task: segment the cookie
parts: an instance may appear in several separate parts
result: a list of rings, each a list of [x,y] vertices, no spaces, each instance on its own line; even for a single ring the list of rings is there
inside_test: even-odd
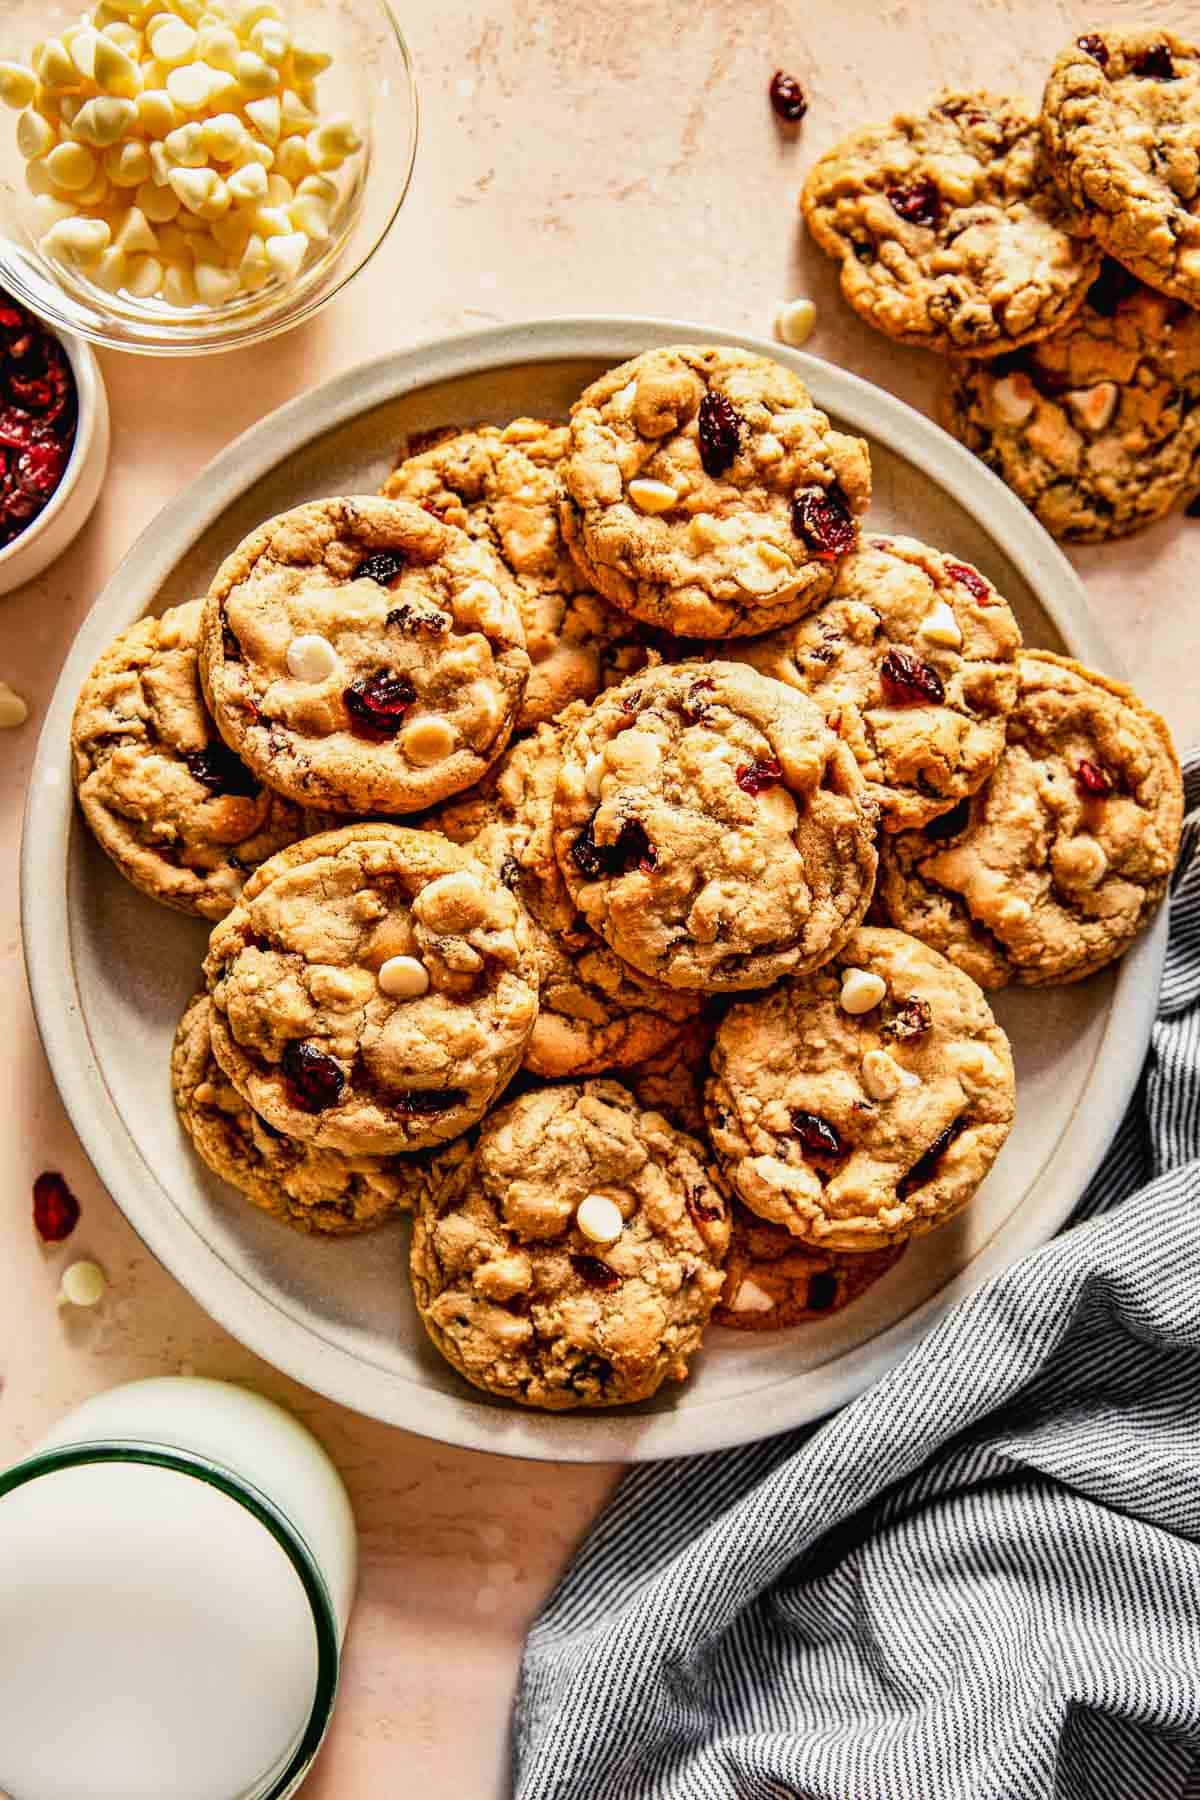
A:
[[[1200,315],[1145,286],[1114,261],[1106,261],[1084,304],[1061,331],[1024,350],[986,364],[961,362],[951,365],[939,406],[942,424],[999,475],[1056,538],[1068,541],[1096,541],[1126,535],[1158,519],[1200,485]]]
[[[719,1016],[711,1005],[700,1015],[683,1026],[664,1048],[625,1072],[624,1079],[641,1107],[662,1113],[677,1128],[703,1140],[706,1134],[704,1089],[709,1067],[709,1056]]]
[[[214,1054],[233,1085],[259,1116],[287,1135],[317,1146],[357,1154],[392,1154],[451,1139],[476,1121],[497,1098],[520,1064],[537,1013],[537,968],[525,914],[516,899],[473,857],[432,833],[381,823],[362,823],[310,838],[275,857],[249,878],[238,906],[213,931],[204,969],[213,1003],[211,1032]]]
[[[701,1007],[703,997],[664,986],[624,964],[580,916],[557,867],[553,850],[551,807],[561,761],[562,725],[583,715],[578,704],[556,725],[545,724],[509,749],[480,789],[440,809],[427,823],[476,856],[521,899],[528,910],[539,979],[539,1012],[525,1052],[524,1068],[542,1077],[557,1078],[592,1074],[637,1063],[659,1051]]]
[[[205,711],[196,664],[202,602],[194,601],[139,621],[118,636],[100,658],[83,684],[72,721],[71,748],[74,782],[82,812],[98,842],[126,878],[145,895],[179,910],[217,921],[236,901],[248,872],[284,846],[330,823],[270,791],[228,750]]]
[[[402,461],[382,485],[383,496],[411,501],[488,544],[514,578],[532,666],[515,727],[521,733],[553,717],[576,699],[589,699],[603,687],[644,665],[648,653],[625,616],[591,591],[563,542],[558,517],[558,468],[567,447],[567,427],[523,417],[502,428],[487,425],[453,435]]]
[[[1055,187],[1042,149],[1037,113],[1022,100],[982,93],[941,93],[925,111],[899,114],[887,125],[865,127],[844,138],[818,161],[805,182],[800,203],[808,229],[823,252],[839,262],[842,290],[850,305],[871,325],[903,343],[943,352],[986,357],[1044,337],[1062,325],[1080,303],[1099,264],[1099,251]]]
[[[802,620],[730,652],[761,672],[809,695],[853,753],[879,807],[884,830],[923,825],[979,787],[997,763],[1005,742],[1005,718],[1016,697],[1020,633],[1008,604],[987,579],[971,565],[909,538],[873,536],[842,563],[831,595]]]
[[[199,1156],[212,1172],[248,1197],[256,1206],[301,1231],[318,1235],[351,1235],[367,1230],[400,1213],[412,1211],[424,1177],[423,1155],[386,1157],[345,1154],[288,1138],[257,1116],[231,1085],[212,1054],[210,1032],[211,1002],[202,994],[191,1001],[180,1022],[171,1058],[172,1085],[180,1120]]]
[[[833,430],[795,373],[774,362],[742,350],[682,346],[648,351],[594,381],[572,409],[569,449],[561,465],[563,534],[586,580],[617,606],[649,625],[680,635],[710,638],[760,633],[801,615],[830,590],[839,562],[858,542],[857,518],[870,502],[870,467],[866,443]]]
[[[717,1030],[706,1097],[710,1141],[737,1196],[755,1213],[819,1249],[871,1252],[930,1231],[958,1213],[976,1192],[1007,1136],[1014,1113],[1014,1072],[1009,1044],[975,982],[938,953],[901,931],[864,927],[822,969],[731,1007]]]
[[[211,587],[203,615],[200,656],[205,695],[224,739],[264,782],[295,800],[343,813],[416,812],[476,782],[505,747],[521,703],[529,665],[514,583],[486,546],[407,503],[367,497],[310,501],[259,526],[223,563]]]
[[[437,1350],[475,1386],[524,1405],[552,1410],[618,1405],[648,1398],[667,1380],[683,1381],[722,1286],[721,1271],[729,1234],[727,1206],[706,1173],[703,1148],[654,1113],[642,1111],[623,1086],[602,1081],[530,1091],[488,1118],[478,1132],[437,1157],[430,1192],[419,1205],[412,1238],[411,1271],[416,1307]]]
[[[801,1242],[785,1228],[762,1219],[735,1201],[722,1299],[714,1311],[713,1323],[737,1330],[756,1331],[778,1330],[822,1320],[852,1304],[894,1266],[906,1248],[904,1242],[875,1251],[856,1254],[823,1249]]]
[[[1145,282],[1191,306],[1200,306],[1200,49],[1171,32],[1144,24],[1085,33],[1059,55],[1048,81],[1043,100],[1042,127],[1049,158],[1062,189],[1083,212],[1098,243]]]
[[[554,801],[554,849],[567,886],[587,923],[628,963],[668,985],[717,992],[757,987],[830,958],[858,923],[869,902],[876,870],[875,810],[852,754],[806,697],[742,664],[689,662],[645,671],[599,697],[563,738],[563,760]]]
[[[985,987],[1059,984],[1082,979],[1123,953],[1163,899],[1178,852],[1183,805],[1179,766],[1167,727],[1128,687],[1048,651],[1025,651],[1020,658],[1020,694],[1009,720],[1007,749],[988,785],[968,802],[920,832],[898,833],[883,844],[878,903],[887,919],[931,944]]]

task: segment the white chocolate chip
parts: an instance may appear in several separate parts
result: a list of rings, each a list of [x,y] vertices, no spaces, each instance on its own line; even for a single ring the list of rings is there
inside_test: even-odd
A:
[[[37,81],[32,71],[17,63],[9,61],[0,61],[0,101],[14,109],[19,110],[29,106],[37,93]]]
[[[777,570],[781,568],[791,566],[791,558],[777,545],[766,539],[758,540],[755,548],[760,559],[768,568]]]
[[[424,964],[417,958],[406,955],[398,955],[386,959],[379,969],[377,977],[380,990],[391,998],[408,999],[419,997],[429,991],[430,977]]]
[[[946,600],[939,599],[925,616],[919,628],[919,635],[931,644],[956,649],[962,647],[963,635],[952,608]]]
[[[1066,404],[1075,424],[1081,429],[1093,432],[1101,432],[1110,424],[1115,414],[1119,398],[1119,389],[1116,383],[1110,381],[1099,383],[1089,388],[1069,391],[1065,396]]]
[[[590,1193],[581,1201],[576,1211],[576,1223],[582,1235],[595,1244],[604,1245],[615,1243],[624,1230],[624,1220],[619,1207],[610,1197],[597,1193]]]
[[[309,248],[309,240],[302,231],[267,236],[264,247],[268,263],[272,270],[283,279],[291,279],[297,274]]]
[[[84,145],[72,142],[65,142],[56,146],[45,159],[46,170],[56,187],[69,193],[87,188],[97,175],[98,165],[92,152]]]
[[[61,1279],[58,1298],[60,1303],[87,1308],[96,1305],[106,1292],[107,1281],[103,1271],[94,1261],[82,1260],[71,1264],[64,1271]]]
[[[816,320],[816,307],[810,298],[800,298],[780,303],[775,316],[775,335],[782,342],[791,347],[799,347],[807,341],[813,331]]]
[[[256,203],[266,199],[268,183],[267,171],[258,163],[252,162],[231,173],[227,181],[227,188],[237,203]]]
[[[54,225],[40,241],[47,254],[81,262],[99,258],[110,242],[110,227],[102,220],[73,216]]]
[[[193,271],[193,279],[198,300],[206,306],[215,307],[223,305],[233,298],[238,290],[239,284],[236,271],[226,269],[223,265],[197,257]]]
[[[1107,854],[1098,840],[1087,834],[1079,834],[1060,846],[1054,859],[1058,871],[1069,879],[1082,886],[1092,887],[1099,883],[1109,868]]]
[[[773,433],[764,433],[754,441],[754,453],[757,460],[762,465],[769,466],[779,462],[784,457],[784,445]]]
[[[57,140],[55,129],[42,114],[31,109],[22,113],[17,123],[16,138],[18,150],[27,161],[45,156],[54,146]]]
[[[1019,425],[1025,422],[1034,411],[1035,393],[1027,377],[1020,373],[998,379],[992,390],[992,411],[1003,424]]]
[[[6,682],[0,681],[0,729],[9,729],[18,727],[24,723],[28,717],[28,707],[24,699]]]
[[[246,115],[264,141],[272,145],[278,142],[280,136],[281,120],[281,104],[278,96],[272,96],[249,102],[245,107]]]
[[[261,99],[272,93],[278,84],[278,72],[254,51],[242,50],[237,57],[234,71],[239,87],[244,94],[255,99]]]
[[[660,514],[669,510],[677,504],[679,497],[678,491],[666,482],[648,478],[635,478],[628,483],[627,490],[630,500],[643,512],[649,514]]]
[[[888,992],[886,982],[876,973],[855,967],[849,967],[844,970],[839,1000],[842,1010],[853,1016],[863,1015],[878,1006]]]
[[[768,1294],[750,1277],[744,1277],[741,1281],[732,1302],[731,1310],[735,1313],[757,1312],[764,1313],[774,1310],[776,1304],[773,1298]]]
[[[877,1101],[885,1101],[895,1097],[902,1087],[904,1073],[893,1057],[880,1048],[868,1050],[862,1060],[861,1070],[864,1088],[870,1097]]]
[[[584,785],[587,792],[592,798],[600,798],[603,775],[605,771],[605,760],[602,751],[592,754],[587,760],[584,771]]]
[[[453,749],[456,739],[456,731],[449,721],[438,715],[430,715],[411,721],[398,736],[398,747],[409,762],[421,767],[428,767],[444,760]]]
[[[338,667],[338,656],[331,642],[320,633],[304,633],[293,638],[287,647],[286,660],[289,673],[297,679],[309,683],[316,683],[328,679]]]

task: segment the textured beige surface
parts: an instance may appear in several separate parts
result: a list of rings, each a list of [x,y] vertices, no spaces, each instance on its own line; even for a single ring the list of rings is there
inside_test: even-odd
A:
[[[807,347],[931,410],[937,360],[898,348],[860,322],[838,298],[836,269],[799,232],[794,200],[803,171],[842,134],[948,85],[1022,86],[1033,96],[1061,45],[1098,22],[1083,0],[982,0],[970,10],[951,0],[852,8],[831,0],[787,10],[772,0],[682,6],[681,0],[614,8],[597,0],[525,0],[491,11],[448,0],[402,9],[422,84],[424,137],[411,196],[392,237],[367,275],[311,327],[245,355],[175,364],[105,357],[116,436],[108,490],[91,524],[64,561],[0,604],[0,674],[30,699],[30,723],[0,736],[3,842],[14,844],[41,712],[75,629],[117,560],[154,511],[235,434],[307,384],[435,333],[556,312],[642,310],[767,333],[778,298],[807,292],[818,302],[818,326]],[[507,1792],[507,1716],[522,1631],[616,1475],[615,1469],[537,1465],[443,1448],[350,1414],[277,1375],[221,1333],[142,1247],[89,1169],[62,1113],[30,1016],[20,957],[15,857],[0,868],[4,928],[0,999],[6,1024],[2,1236],[9,1298],[0,1332],[0,1461],[16,1457],[74,1401],[125,1378],[189,1369],[253,1382],[316,1427],[348,1480],[361,1527],[362,1577],[336,1721],[303,1800],[373,1800],[402,1781],[428,1800],[492,1800]],[[1200,524],[1174,520],[1119,544],[1073,552],[1105,630],[1185,746],[1200,736],[1200,609],[1180,603],[1200,582]],[[41,1252],[28,1225],[29,1183],[45,1167],[65,1170],[83,1203],[83,1223],[64,1251]],[[52,1301],[64,1261],[88,1253],[103,1262],[113,1286],[96,1314],[58,1315]],[[798,71],[811,109],[797,135],[778,131],[763,94],[776,62]],[[1186,0],[1165,0],[1155,18],[1186,32]]]

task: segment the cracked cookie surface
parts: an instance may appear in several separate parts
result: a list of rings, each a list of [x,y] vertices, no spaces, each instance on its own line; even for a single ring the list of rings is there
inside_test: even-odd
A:
[[[486,546],[409,503],[362,497],[312,501],[268,521],[245,539],[217,570],[203,614],[200,659],[205,695],[223,736],[257,775],[294,800],[344,813],[416,812],[476,782],[508,743],[530,668],[514,583]]]
[[[585,919],[625,961],[669,985],[718,992],[759,986],[827,959],[857,924],[869,902],[876,870],[875,810],[852,754],[807,698],[743,665],[719,662],[679,664],[645,671],[599,697],[565,735],[554,805],[554,848],[566,884]]]
[[[1083,212],[1097,241],[1146,283],[1194,307],[1200,305],[1200,49],[1173,33],[1147,25],[1085,33],[1059,55],[1044,91],[1042,127],[1049,156],[1062,189]]]
[[[1184,803],[1178,761],[1165,723],[1122,684],[1047,651],[1024,651],[1020,660],[1021,688],[1009,721],[1008,746],[991,780],[973,799],[923,831],[897,834],[883,844],[877,903],[890,921],[935,947],[986,987],[1059,984],[1084,978],[1123,953],[1164,896],[1178,852]]]
[[[941,955],[903,932],[864,926],[823,968],[732,1007],[718,1029],[706,1097],[710,1139],[727,1179],[749,1209],[819,1248],[856,1252],[877,1250],[939,1226],[968,1204],[1008,1135],[1014,1112],[1014,1075],[1010,1048],[978,985]]]
[[[840,263],[841,286],[848,302],[867,322],[899,341],[933,350],[987,357],[1057,330],[1080,302],[1100,260],[1083,223],[1058,195],[1043,153],[1037,113],[1023,101],[981,92],[940,94],[925,111],[899,114],[887,125],[865,127],[850,134],[818,160],[805,182],[800,204],[809,230],[822,250]]]
[[[569,450],[561,465],[563,534],[588,581],[625,612],[671,633],[709,638],[759,633],[800,615],[829,590],[839,561],[857,543],[857,519],[870,501],[870,465],[865,442],[834,431],[797,376],[781,365],[741,350],[682,346],[649,351],[606,374],[587,389],[572,409]]]
[[[643,1111],[620,1084],[600,1081],[530,1091],[489,1117],[479,1130],[437,1157],[430,1194],[421,1201],[414,1224],[410,1266],[417,1309],[435,1346],[471,1383],[507,1399],[546,1410],[618,1405],[648,1398],[667,1380],[682,1381],[722,1287],[721,1268],[729,1237],[728,1207],[705,1171],[705,1149],[654,1112]],[[576,1216],[581,1202],[596,1194],[613,1203],[620,1215],[620,1236],[602,1245],[585,1235]]]
[[[941,398],[941,423],[1000,476],[1054,536],[1067,541],[1097,541],[1121,536],[1152,523],[1200,485],[1200,315],[1137,281],[1116,262],[1107,261],[1079,311],[1059,333],[1015,354],[988,364],[952,364]]]
[[[626,616],[590,589],[567,549],[560,530],[558,468],[567,447],[568,427],[523,417],[503,427],[483,426],[453,435],[401,461],[381,487],[385,497],[412,501],[489,545],[515,579],[531,670],[514,729],[524,732],[644,665],[647,653]]]
[[[225,1076],[211,1051],[211,1002],[204,993],[192,1000],[179,1023],[172,1054],[172,1086],[180,1119],[199,1156],[216,1175],[240,1191],[259,1208],[303,1232],[318,1235],[349,1235],[368,1230],[400,1213],[412,1211],[425,1174],[422,1155],[386,1157],[345,1154],[288,1138],[257,1116]]]
[[[347,1152],[396,1153],[446,1141],[472,1125],[497,1098],[520,1064],[537,1013],[537,967],[524,910],[474,857],[432,833],[379,823],[363,823],[316,836],[275,857],[251,878],[236,909],[213,931],[206,963],[214,1054],[232,1083],[260,1116],[292,1138]]]
[[[821,1321],[858,1300],[893,1267],[905,1250],[904,1242],[875,1251],[852,1253],[818,1248],[798,1240],[788,1229],[759,1217],[739,1202],[735,1202],[722,1298],[713,1315],[713,1323],[741,1331],[771,1331]]]
[[[82,812],[98,842],[125,877],[145,895],[177,909],[217,921],[234,905],[248,872],[283,847],[331,822],[270,791],[228,750],[204,708],[197,663],[202,601],[195,601],[140,620],[119,635],[99,659],[82,686],[70,730],[73,777]]]
[[[853,753],[879,807],[885,831],[921,825],[978,788],[998,761],[1005,741],[1005,718],[1015,699],[1020,632],[1007,602],[974,566],[908,538],[871,536],[842,563],[831,595],[802,620],[729,651],[734,657],[809,696]]]

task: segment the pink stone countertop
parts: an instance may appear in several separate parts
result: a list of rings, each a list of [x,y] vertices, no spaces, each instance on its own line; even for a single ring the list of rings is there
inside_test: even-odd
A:
[[[455,0],[398,6],[416,58],[425,126],[412,193],[392,236],[366,275],[305,330],[217,366],[105,357],[115,433],[109,485],[86,533],[40,581],[0,602],[0,673],[31,701],[30,724],[0,737],[3,840],[0,1014],[5,1027],[0,1218],[5,1274],[0,1343],[0,1466],[16,1457],[76,1400],[128,1377],[185,1370],[243,1379],[292,1406],[322,1437],[347,1477],[362,1529],[362,1578],[338,1715],[305,1800],[361,1800],[404,1787],[437,1800],[483,1800],[507,1792],[506,1720],[524,1626],[616,1478],[617,1469],[531,1465],[443,1448],[349,1414],[280,1377],[223,1334],[142,1248],[92,1173],[65,1118],[40,1050],[24,986],[18,927],[16,847],[23,794],[39,718],[75,629],[135,533],[224,443],[275,405],[369,355],[489,322],[580,311],[663,313],[768,334],[777,299],[807,293],[818,303],[818,329],[809,347],[929,410],[937,373],[934,358],[899,351],[858,323],[839,301],[831,269],[797,232],[793,198],[803,169],[839,134],[949,85],[1036,91],[1055,51],[1074,34],[1114,18],[1184,26],[1188,4],[1107,0],[1098,13],[1072,0],[807,1],[721,0],[516,0],[482,11]],[[1200,738],[1200,522],[1175,519],[1119,546],[1083,550],[1075,557],[1107,634],[1184,746]],[[84,1208],[70,1252],[97,1256],[113,1284],[96,1315],[60,1315],[53,1301],[64,1253],[41,1250],[28,1224],[31,1180],[44,1167],[64,1169]],[[801,75],[811,110],[798,136],[783,138],[764,101],[766,81],[780,63]]]

